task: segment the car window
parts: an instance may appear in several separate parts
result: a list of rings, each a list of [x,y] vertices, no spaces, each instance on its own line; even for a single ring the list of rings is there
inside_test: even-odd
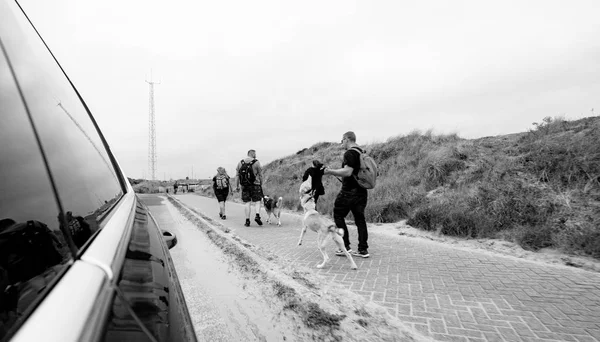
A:
[[[16,325],[17,319],[22,318],[34,305],[57,276],[66,266],[71,257],[65,237],[61,232],[58,218],[59,210],[42,156],[3,51],[0,49],[0,117],[2,121],[0,125],[0,298],[0,341]],[[0,48],[3,43],[5,23],[3,17],[0,21]],[[0,3],[0,14],[3,9]]]
[[[81,247],[103,224],[105,215],[123,193],[120,181],[102,140],[87,110],[69,82],[33,28],[21,13],[15,13],[15,28],[6,42],[9,59],[13,61],[18,83],[23,90],[24,96],[39,134],[58,193],[66,223],[77,247]]]

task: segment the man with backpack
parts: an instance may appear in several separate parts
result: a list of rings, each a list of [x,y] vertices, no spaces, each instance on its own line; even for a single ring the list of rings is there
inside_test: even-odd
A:
[[[338,169],[324,168],[324,175],[333,175],[338,177],[342,177],[342,187],[334,203],[334,211],[333,215],[336,226],[343,229],[344,233],[343,238],[346,250],[355,256],[366,258],[370,256],[368,252],[368,234],[365,216],[365,210],[367,203],[368,196],[367,189],[374,187],[377,170],[373,160],[369,157],[366,162],[364,157],[365,153],[356,143],[356,136],[354,132],[350,131],[344,134],[341,141],[342,145],[346,151],[343,156],[342,168]],[[350,246],[349,235],[345,219],[349,212],[352,212],[358,232],[358,251],[352,251]],[[336,255],[341,256],[345,255],[343,251],[339,250]],[[361,160],[363,160],[365,165],[361,165]],[[366,177],[362,177],[365,172],[367,173]]]
[[[246,227],[250,226],[250,219],[252,204],[254,204],[256,213],[255,220],[258,225],[262,227],[262,222],[260,216],[260,205],[263,197],[262,186],[262,168],[260,163],[256,158],[256,154],[255,150],[249,150],[246,157],[239,162],[236,168],[237,174],[236,191],[239,191],[241,184],[242,192],[242,200],[246,206],[245,211],[246,218],[245,225]]]

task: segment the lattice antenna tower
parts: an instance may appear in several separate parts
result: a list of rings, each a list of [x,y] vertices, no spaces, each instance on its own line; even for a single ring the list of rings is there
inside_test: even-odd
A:
[[[149,132],[148,155],[148,166],[149,174],[152,180],[156,180],[156,169],[157,164],[156,143],[155,118],[154,93],[154,84],[160,84],[160,82],[156,82],[152,81],[152,72],[151,70],[150,81],[146,80],[149,85]]]

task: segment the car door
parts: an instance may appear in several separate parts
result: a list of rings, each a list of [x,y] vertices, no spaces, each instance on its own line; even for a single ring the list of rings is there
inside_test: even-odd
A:
[[[28,113],[21,91],[16,80],[14,69],[8,60],[7,33],[14,27],[7,14],[9,10],[5,2],[0,2],[0,95],[0,159],[0,179],[1,183],[0,200],[0,341],[9,338],[19,329],[41,303],[73,267],[75,256],[69,246],[70,237],[58,219],[60,209],[37,136],[31,124],[31,117]]]
[[[6,253],[0,273],[6,296],[0,296],[2,307],[0,338],[11,338],[17,341],[43,340],[48,341],[107,340],[194,341],[195,337],[183,295],[161,233],[146,208],[136,198],[93,117],[82,98],[16,3],[0,2],[0,42],[2,46],[0,77],[2,87],[1,118],[10,121],[10,125],[0,125],[2,146],[12,146],[2,150],[1,157],[11,163],[1,163],[2,184],[9,190],[2,194],[0,214],[8,219],[1,221],[13,238],[25,229],[18,222],[35,222],[34,228],[51,231],[47,250],[56,249],[59,257],[50,258],[46,255],[16,258],[16,252]],[[14,258],[38,265],[43,275],[15,275]],[[47,265],[37,259],[53,260]],[[22,306],[15,308],[15,297]],[[25,289],[28,297],[22,299]],[[28,285],[24,278],[36,286]]]

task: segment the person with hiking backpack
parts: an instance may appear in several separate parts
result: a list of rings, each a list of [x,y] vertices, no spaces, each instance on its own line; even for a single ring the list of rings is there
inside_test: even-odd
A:
[[[368,195],[367,189],[372,189],[375,185],[377,173],[377,166],[371,157],[368,156],[356,143],[356,136],[354,132],[350,131],[343,134],[341,143],[345,150],[343,157],[342,167],[338,169],[331,169],[327,167],[324,170],[324,175],[333,175],[338,177],[342,177],[342,186],[340,191],[335,200],[333,214],[335,223],[338,228],[342,228],[344,232],[343,239],[346,250],[356,257],[368,258],[370,255],[368,251],[368,233],[365,215],[365,210],[367,205]],[[345,222],[345,218],[349,212],[352,212],[358,233],[358,251],[352,251],[350,245],[348,229]],[[346,255],[342,250],[338,250],[335,255],[342,256]]]
[[[230,184],[230,178],[226,171],[224,167],[217,167],[217,175],[213,179],[213,188],[216,199],[217,198],[219,205],[219,214],[220,218],[224,220],[226,219],[225,208],[225,203],[231,189]]]
[[[236,191],[239,191],[241,184],[242,194],[242,200],[245,206],[245,214],[246,218],[245,225],[246,227],[250,226],[250,220],[252,205],[253,203],[256,211],[255,221],[259,226],[263,226],[260,215],[260,207],[263,196],[262,187],[262,168],[260,163],[256,158],[256,150],[249,150],[246,157],[239,162],[236,169],[237,173]]]

